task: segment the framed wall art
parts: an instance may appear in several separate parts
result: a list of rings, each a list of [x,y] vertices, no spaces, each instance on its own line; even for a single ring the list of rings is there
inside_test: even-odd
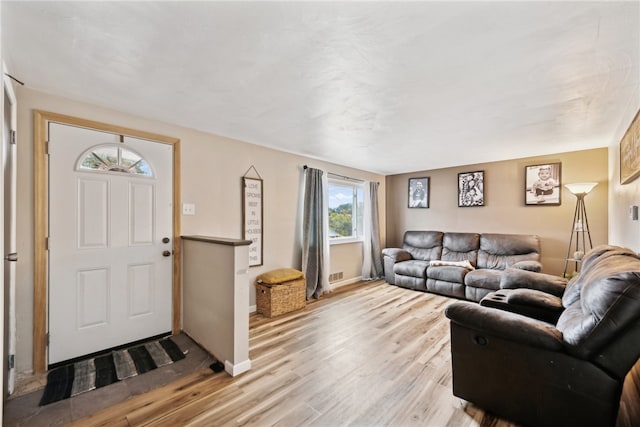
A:
[[[409,178],[408,183],[408,208],[429,208],[429,192],[430,177],[420,177],[418,178]]]
[[[620,143],[620,180],[621,184],[627,184],[640,176],[640,110],[636,115],[623,137]]]
[[[243,239],[252,241],[249,247],[249,265],[250,267],[263,265],[263,180],[260,178],[250,178],[245,175],[242,179],[243,189]]]
[[[525,166],[525,187],[524,191],[525,197],[525,205],[561,205],[561,162],[556,163],[550,163],[538,165]]]
[[[458,207],[467,207],[484,206],[484,171],[477,171],[473,172],[458,173]]]

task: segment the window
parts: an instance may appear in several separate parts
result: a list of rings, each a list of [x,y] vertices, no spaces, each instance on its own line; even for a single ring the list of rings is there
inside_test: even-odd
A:
[[[355,183],[343,180],[329,178],[328,182],[329,200],[328,204],[329,222],[329,236],[330,242],[335,243],[362,240],[363,228],[364,192],[363,183]]]
[[[93,147],[81,155],[77,167],[78,170],[87,171],[102,171],[140,175],[149,177],[153,176],[150,165],[137,153],[130,149],[124,147],[120,144],[104,144]]]

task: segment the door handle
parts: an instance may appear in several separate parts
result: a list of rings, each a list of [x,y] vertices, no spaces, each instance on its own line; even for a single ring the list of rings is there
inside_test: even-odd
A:
[[[165,237],[161,240],[163,241],[161,242],[166,244],[170,242],[170,238],[166,237]]]
[[[171,251],[167,250],[163,251],[162,255],[165,257],[167,257],[171,256]]]
[[[16,253],[9,253],[3,258],[7,261],[12,262],[17,262],[18,260],[18,254]]]

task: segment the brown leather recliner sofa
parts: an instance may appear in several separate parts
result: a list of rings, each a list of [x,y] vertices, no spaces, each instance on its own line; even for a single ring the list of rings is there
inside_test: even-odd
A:
[[[632,369],[638,369],[640,364],[640,257],[629,249],[612,246],[598,246],[585,255],[579,275],[571,279],[560,296],[540,291],[539,287],[556,288],[538,277],[531,281],[527,274],[507,280],[521,283],[518,289],[496,291],[502,298],[489,295],[479,304],[462,301],[451,304],[444,313],[450,320],[454,395],[473,403],[490,412],[526,426],[615,426],[626,374]],[[534,317],[517,312],[526,307],[534,307]],[[539,319],[546,309],[548,314],[547,321]],[[531,284],[535,289],[522,289]]]
[[[516,268],[531,271],[541,271],[539,236],[529,235],[487,233],[482,234],[433,231],[408,231],[404,234],[402,248],[384,248],[383,254],[385,278],[388,283],[407,288],[436,293],[479,302],[487,294],[499,289],[503,271],[508,268]]]

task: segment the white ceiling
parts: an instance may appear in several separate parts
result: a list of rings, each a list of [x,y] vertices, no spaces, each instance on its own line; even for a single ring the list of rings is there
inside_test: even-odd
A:
[[[629,105],[640,105],[640,2],[228,2],[15,2],[1,1],[3,56],[10,72],[29,87],[137,115],[382,174],[390,174],[607,146],[611,143]]]

